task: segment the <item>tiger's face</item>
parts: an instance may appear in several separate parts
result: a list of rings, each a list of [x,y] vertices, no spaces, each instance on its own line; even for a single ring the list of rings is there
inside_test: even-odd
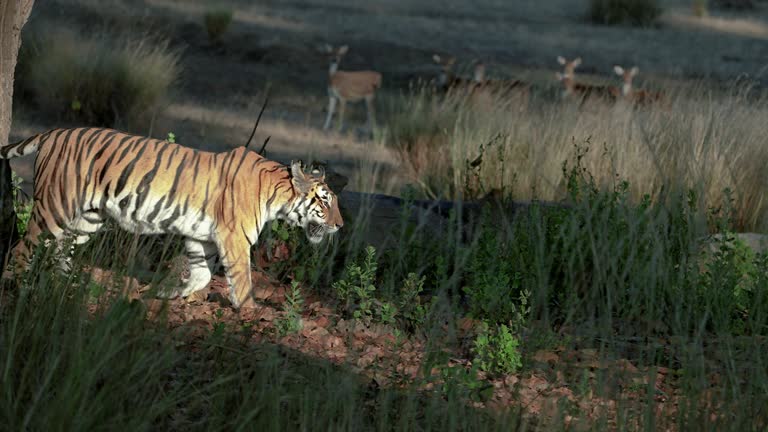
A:
[[[314,244],[320,243],[326,235],[335,234],[343,225],[343,221],[338,204],[338,198],[324,182],[324,171],[320,168],[314,169],[308,174],[304,172],[300,162],[292,162],[291,170],[293,187],[300,195],[297,199],[297,204],[289,214],[287,219],[295,226],[301,226],[304,230],[309,241]]]

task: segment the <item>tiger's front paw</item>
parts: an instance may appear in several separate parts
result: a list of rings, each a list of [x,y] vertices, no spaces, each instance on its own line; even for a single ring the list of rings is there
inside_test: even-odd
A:
[[[208,289],[203,289],[194,292],[187,296],[185,299],[187,303],[203,303],[207,301],[208,297]]]

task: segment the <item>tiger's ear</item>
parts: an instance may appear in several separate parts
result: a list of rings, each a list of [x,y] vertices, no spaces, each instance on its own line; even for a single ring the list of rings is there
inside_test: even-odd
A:
[[[303,170],[303,164],[301,160],[295,160],[291,162],[291,182],[293,186],[298,192],[303,194],[308,192],[311,186],[311,182],[307,179],[305,174]]]

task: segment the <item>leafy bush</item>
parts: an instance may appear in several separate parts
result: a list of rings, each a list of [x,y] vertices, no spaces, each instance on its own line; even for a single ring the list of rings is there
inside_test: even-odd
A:
[[[496,326],[491,330],[487,324],[484,324],[483,330],[477,336],[474,342],[473,352],[475,356],[474,360],[483,371],[493,374],[508,374],[516,372],[522,365],[522,357],[519,350],[520,340],[512,332],[509,327],[503,324]]]
[[[20,185],[24,180],[13,172],[12,173],[12,189],[14,206],[14,210],[16,214],[16,218],[17,228],[20,236],[23,236],[26,231],[29,220],[31,216],[33,202],[30,198],[25,201],[22,198],[23,191]]]
[[[635,26],[648,26],[654,24],[662,12],[657,0],[590,0],[590,4],[589,15],[592,22],[598,24],[616,25],[617,24],[629,24]]]
[[[209,9],[204,16],[204,21],[209,39],[213,42],[218,42],[227,30],[232,20],[233,14],[232,10],[223,7],[219,7],[214,9]]]
[[[695,16],[700,17],[705,17],[709,15],[708,8],[708,0],[693,0],[693,12]]]
[[[27,39],[23,43],[18,66],[23,72],[18,75],[22,90],[31,94],[41,107],[65,118],[80,121],[91,125],[137,127],[143,126],[163,105],[180,73],[179,54],[169,48],[166,41],[145,37],[139,39],[98,34],[84,35],[71,30],[51,28],[46,26],[44,30],[24,31]]]
[[[391,304],[381,302],[374,297],[376,290],[376,274],[378,266],[376,258],[376,251],[374,247],[369,245],[365,250],[365,255],[361,264],[351,263],[346,268],[345,276],[340,280],[334,283],[333,287],[338,297],[344,304],[344,310],[356,319],[368,324],[372,323],[377,317],[381,323],[391,323],[394,319],[395,312]]]
[[[299,281],[292,281],[290,291],[287,292],[283,308],[286,314],[276,320],[276,327],[280,335],[285,335],[295,333],[299,331],[303,328],[302,315],[304,301],[302,295]]]
[[[419,277],[414,273],[409,273],[407,277],[403,282],[402,289],[398,299],[398,309],[400,317],[405,321],[405,327],[410,330],[420,329],[425,322],[429,306],[428,304],[424,304],[420,296],[424,289],[425,276]]]

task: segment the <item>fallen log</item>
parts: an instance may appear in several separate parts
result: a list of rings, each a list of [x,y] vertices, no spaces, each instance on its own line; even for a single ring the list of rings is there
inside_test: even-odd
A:
[[[430,237],[437,238],[447,236],[450,230],[460,230],[461,238],[467,239],[478,222],[482,220],[484,210],[490,211],[492,220],[501,223],[511,223],[521,215],[528,214],[533,205],[543,209],[557,209],[570,208],[567,204],[543,202],[519,201],[501,201],[493,197],[487,196],[477,201],[459,202],[440,200],[409,200],[387,195],[347,191],[343,191],[338,195],[341,210],[347,226],[354,227],[349,235],[358,236],[357,240],[364,244],[370,244],[381,250],[397,247],[404,227],[409,226],[412,233],[422,232]]]

